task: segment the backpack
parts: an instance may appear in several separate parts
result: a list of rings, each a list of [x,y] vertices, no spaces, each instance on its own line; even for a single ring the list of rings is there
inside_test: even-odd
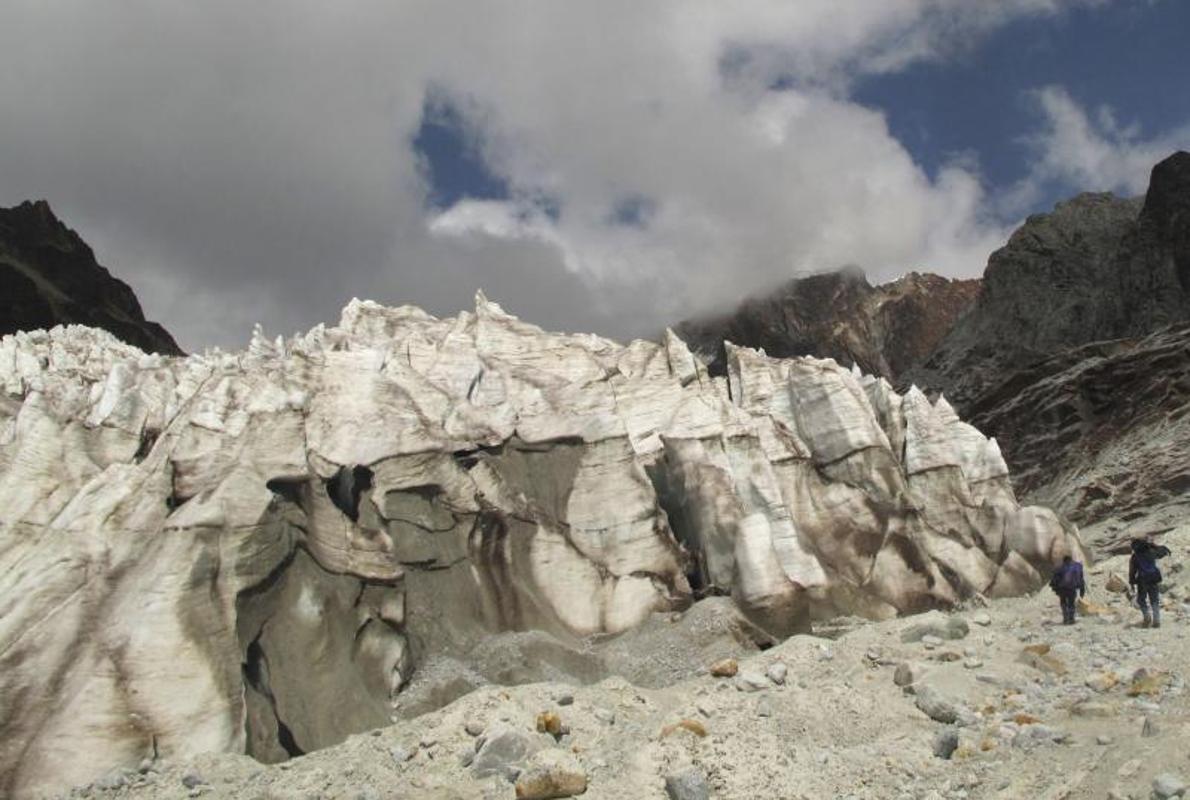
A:
[[[1056,592],[1073,591],[1079,589],[1081,568],[1077,561],[1072,563],[1063,565],[1054,572],[1050,582],[1051,589]]]
[[[1162,575],[1152,555],[1147,553],[1136,553],[1137,566],[1136,577],[1137,583],[1147,585],[1160,583],[1162,579]]]

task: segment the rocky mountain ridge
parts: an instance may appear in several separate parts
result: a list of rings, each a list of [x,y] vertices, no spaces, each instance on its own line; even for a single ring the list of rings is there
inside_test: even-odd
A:
[[[872,287],[860,269],[848,269],[791,280],[772,293],[747,300],[733,312],[716,317],[684,321],[673,328],[708,365],[713,375],[725,372],[726,353],[724,342],[761,349],[774,358],[809,355],[834,359],[844,366],[858,366],[862,371],[898,383],[899,377],[926,357],[974,301],[981,283],[977,280],[954,280],[931,274],[911,273],[890,283]]]
[[[182,352],[170,334],[158,323],[147,321],[132,290],[97,263],[90,247],[56,217],[46,201],[40,200],[0,209],[0,299],[0,335],[26,330],[43,329],[69,324],[87,325],[107,330],[120,339],[146,351],[175,355]]]
[[[769,297],[751,301],[725,320],[680,325],[712,365],[723,340],[776,352],[791,350],[856,362],[887,376],[902,392],[914,384],[932,395],[942,394],[1003,447],[1018,492],[1028,500],[1055,505],[1081,523],[1104,522],[1121,529],[1151,530],[1148,511],[1178,500],[1190,457],[1179,423],[1190,411],[1183,375],[1184,323],[1190,319],[1190,153],[1178,152],[1154,166],[1145,198],[1126,199],[1090,192],[1058,204],[1052,213],[1032,215],[991,258],[980,283],[954,282],[941,291],[918,288],[941,279],[909,276],[907,317],[929,334],[892,335],[897,325],[872,325],[871,298],[898,315],[898,306],[879,303],[884,287],[872,288],[850,271],[800,280]],[[1110,466],[1107,453],[1134,467]],[[934,303],[942,310],[922,315]],[[886,356],[900,346],[900,358]]]

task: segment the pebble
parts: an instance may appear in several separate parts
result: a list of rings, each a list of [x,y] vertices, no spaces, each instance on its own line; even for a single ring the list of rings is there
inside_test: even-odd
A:
[[[923,671],[922,666],[908,662],[903,662],[898,664],[894,672],[893,680],[895,685],[903,687],[911,685],[915,683],[922,677]]]
[[[576,796],[586,792],[588,780],[585,772],[574,757],[567,753],[551,749],[540,752],[533,759],[527,769],[518,776],[515,785],[516,797],[520,800],[546,800]]]
[[[181,778],[181,782],[184,787],[188,789],[194,789],[195,787],[208,783],[201,775],[196,772],[188,772]]]
[[[1153,796],[1164,800],[1167,798],[1180,797],[1184,796],[1187,790],[1187,786],[1178,776],[1171,773],[1163,773],[1156,776],[1152,782]]]
[[[990,626],[992,621],[990,615],[986,612],[981,611],[972,616],[972,622],[983,627]]]
[[[737,659],[731,658],[726,658],[712,664],[709,669],[711,675],[715,677],[734,677],[737,673],[739,668]]]
[[[940,759],[949,760],[959,745],[959,733],[957,729],[953,727],[947,727],[937,733],[933,742],[933,754]]]
[[[755,692],[766,688],[770,685],[767,678],[755,672],[745,671],[738,674],[736,678],[736,688],[741,691],[748,692]]]
[[[782,662],[775,662],[768,667],[766,674],[770,681],[777,685],[784,685],[786,681],[788,672],[788,667]]]
[[[466,720],[464,727],[465,732],[471,736],[476,737],[480,736],[485,731],[485,724],[480,720],[474,718]]]
[[[415,754],[413,750],[398,745],[391,748],[390,753],[393,759],[399,764],[404,763],[412,759]]]
[[[665,784],[666,792],[669,800],[710,800],[710,788],[705,777],[697,767],[692,766],[678,772],[672,773],[666,777]]]
[[[1114,742],[1114,738],[1108,735],[1101,734],[1096,737],[1097,744],[1105,746],[1110,745]]]
[[[574,704],[574,695],[571,693],[566,693],[559,696],[556,701],[559,706],[568,706]]]
[[[934,687],[928,685],[919,688],[916,697],[916,707],[932,719],[947,724],[951,724],[957,721],[959,714],[956,705],[950,700],[941,695]]]
[[[608,725],[614,725],[616,717],[614,712],[608,709],[602,708],[596,708],[593,713],[594,716],[598,721]]]
[[[1160,732],[1160,728],[1153,718],[1149,716],[1145,716],[1142,727],[1141,736],[1146,738],[1155,736]]]

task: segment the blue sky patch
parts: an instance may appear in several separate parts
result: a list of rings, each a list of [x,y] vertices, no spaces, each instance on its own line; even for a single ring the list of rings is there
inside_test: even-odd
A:
[[[1158,0],[1154,2],[1120,2],[1094,8],[1075,9],[1054,17],[1025,18],[1009,24],[967,52],[943,63],[919,63],[897,73],[866,78],[853,90],[853,100],[885,112],[892,133],[932,178],[952,158],[975,155],[990,190],[1002,189],[1027,176],[1029,169],[1027,136],[1043,123],[1043,116],[1028,93],[1048,85],[1060,85],[1093,116],[1103,104],[1111,107],[1120,126],[1138,125],[1141,139],[1186,123],[1190,113],[1190,1]],[[1034,210],[1046,210],[1071,192],[1095,187],[1052,186]]]
[[[476,128],[468,122],[458,108],[446,98],[430,91],[424,100],[421,124],[412,142],[413,149],[424,169],[428,187],[427,204],[434,209],[443,210],[464,199],[499,200],[508,199],[511,193],[508,181],[493,171],[485,161]]]

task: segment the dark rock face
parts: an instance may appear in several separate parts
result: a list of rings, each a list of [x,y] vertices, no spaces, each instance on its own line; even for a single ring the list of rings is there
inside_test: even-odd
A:
[[[781,357],[808,355],[833,358],[845,366],[856,364],[864,371],[894,380],[929,353],[973,301],[979,289],[979,280],[951,280],[936,275],[912,273],[892,283],[873,287],[859,270],[850,269],[789,281],[773,294],[748,300],[733,313],[719,317],[682,322],[674,331],[709,362],[712,373],[721,374],[725,371],[725,342],[762,349],[770,356]]]
[[[161,325],[146,320],[136,297],[128,285],[117,279],[96,262],[93,252],[77,234],[59,221],[45,200],[0,210],[0,335],[64,324],[81,324],[105,329],[119,338],[148,352],[180,354],[181,350],[172,337]]]
[[[1112,517],[1125,524],[1163,510],[1190,512],[1190,324],[1181,323],[1141,338],[1099,342],[1060,352],[1021,371],[975,401],[970,410],[972,423],[985,432],[995,434],[1007,461],[1014,469],[1014,486],[1032,501],[1050,505],[1081,525]]]
[[[1144,528],[1144,517],[1161,518],[1171,506],[1190,505],[1190,304],[1190,154],[1181,151],[1155,166],[1144,202],[1091,193],[1058,205],[1053,213],[1031,217],[989,261],[983,289],[972,311],[960,320],[928,359],[904,378],[932,391],[940,391],[985,434],[996,438],[1011,469],[1016,490],[1030,501],[1051,505],[1082,525],[1105,520]]]
[[[904,380],[930,390],[943,391],[961,413],[1018,370],[1064,350],[1097,341],[1140,337],[1172,323],[1190,319],[1190,153],[1177,153],[1154,167],[1149,191],[1144,201],[1119,199],[1109,194],[1084,194],[1057,206],[1052,213],[1032,216],[989,261],[982,290],[971,312],[959,321],[921,366],[910,371]]]

